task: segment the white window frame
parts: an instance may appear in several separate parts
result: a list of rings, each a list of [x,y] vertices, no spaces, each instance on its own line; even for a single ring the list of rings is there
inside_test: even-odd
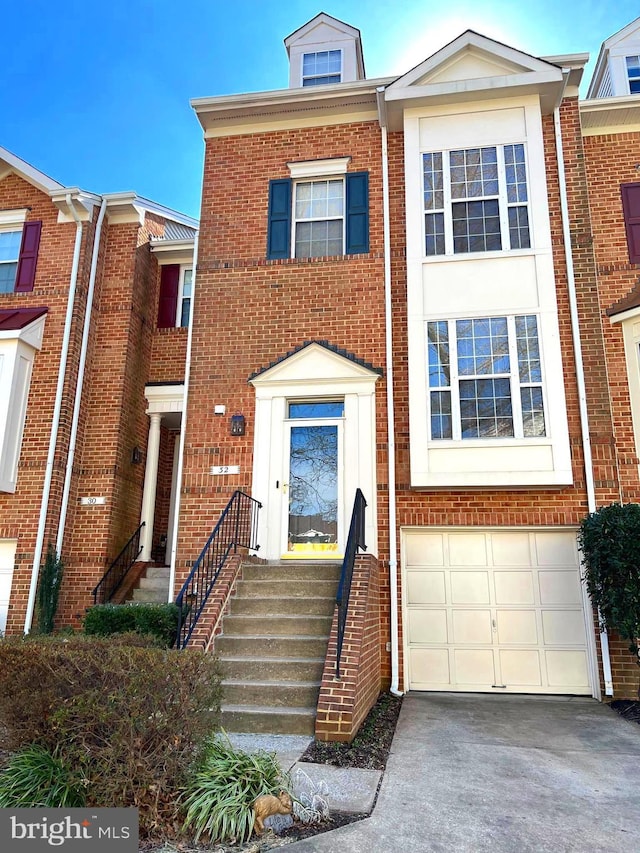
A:
[[[178,293],[175,324],[176,328],[184,328],[188,327],[192,308],[193,290],[193,265],[190,264],[180,265],[180,273],[179,278]],[[191,272],[192,276],[191,285],[191,294],[187,297],[184,296],[184,280],[187,272]],[[185,326],[183,326],[182,321],[183,302],[186,297],[189,301],[189,317]]]
[[[0,232],[4,233],[11,232],[22,234],[28,211],[26,207],[22,209],[0,211]],[[6,261],[0,260],[0,265],[16,263],[16,276],[17,274],[17,267],[20,255],[20,246],[21,238],[20,238],[16,260]],[[14,293],[16,280],[14,276],[13,286],[11,291],[1,291],[1,293]]]
[[[291,252],[293,258],[298,258],[332,256],[341,256],[345,254],[346,238],[346,182],[343,175],[333,175],[297,180],[293,182],[292,192],[291,241]],[[342,216],[308,217],[296,218],[296,200],[298,188],[303,185],[331,181],[340,181],[342,185]],[[319,255],[296,255],[296,233],[298,224],[305,223],[338,221],[342,220],[341,237],[341,252]]]
[[[304,51],[301,56],[300,63],[301,87],[306,88],[312,88],[316,85],[331,85],[342,82],[344,70],[344,56],[342,48],[331,48],[327,47],[326,49],[313,51]],[[304,75],[304,61],[306,56],[316,56],[323,53],[331,53],[336,51],[340,56],[340,70],[336,73],[332,73],[308,75]],[[318,84],[312,82],[305,87],[305,80],[314,80],[323,77],[333,77],[336,76],[340,79],[328,83]]]
[[[531,206],[531,185],[529,159],[526,142],[521,140],[502,143],[483,143],[476,146],[456,146],[449,149],[431,150],[421,150],[420,155],[420,173],[422,182],[422,246],[423,260],[429,261],[443,259],[492,256],[516,253],[525,253],[530,254],[534,247],[533,221]],[[487,201],[497,199],[500,223],[501,241],[501,249],[464,252],[454,252],[453,217],[452,204],[474,201]],[[497,153],[498,193],[494,195],[485,195],[454,200],[451,195],[451,173],[450,156],[452,151],[469,151],[484,148],[495,148]],[[505,147],[522,145],[524,150],[527,202],[509,202],[507,192],[505,157]],[[426,209],[424,203],[424,155],[441,154],[443,170],[443,208]],[[524,207],[528,211],[529,247],[511,249],[509,222],[509,210],[513,207]],[[445,248],[444,253],[426,255],[426,216],[435,213],[443,213]]]
[[[549,428],[548,405],[542,348],[541,317],[535,312],[519,312],[512,314],[498,314],[459,318],[448,318],[430,319],[425,322],[425,334],[427,366],[427,425],[429,441],[439,446],[455,443],[486,442],[549,442]],[[491,378],[509,379],[513,428],[513,435],[475,436],[466,438],[462,436],[460,405],[460,381]],[[456,323],[460,320],[479,320],[492,318],[506,319],[508,336],[509,372],[501,373],[460,375],[458,366]],[[538,349],[540,360],[541,382],[520,382],[515,321],[517,317],[534,316],[536,320]],[[430,386],[429,381],[428,355],[429,351],[428,324],[432,322],[446,322],[448,326],[450,384],[446,386]],[[522,412],[521,390],[528,387],[541,387],[545,434],[538,436],[525,436]],[[450,392],[451,408],[452,436],[448,438],[433,437],[431,421],[431,400],[432,392]]]
[[[640,90],[637,92],[632,92],[631,86],[632,82],[636,82],[640,85],[640,74],[633,76],[631,76],[628,64],[628,60],[636,60],[636,65],[640,68],[640,54],[630,54],[625,56],[624,65],[629,94],[639,94]]]

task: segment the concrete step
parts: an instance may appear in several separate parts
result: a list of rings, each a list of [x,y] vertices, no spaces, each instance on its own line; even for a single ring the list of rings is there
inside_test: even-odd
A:
[[[259,683],[266,681],[290,682],[321,681],[324,667],[324,656],[313,658],[301,658],[297,657],[287,658],[271,658],[242,655],[225,655],[220,661],[224,679],[228,680],[247,681],[252,680]]]
[[[150,577],[149,576],[140,578],[139,583],[139,589],[152,590],[164,590],[166,596],[168,592],[168,578],[158,577]]]
[[[275,614],[321,616],[333,616],[335,605],[335,597],[282,597],[267,596],[262,598],[250,597],[236,597],[230,601],[230,611],[232,615],[270,615]]]
[[[170,566],[149,565],[146,570],[145,575],[146,578],[164,578],[168,583],[170,576]]]
[[[326,656],[327,642],[327,637],[319,636],[298,636],[294,637],[282,635],[278,636],[227,636],[224,632],[215,639],[215,650],[220,657],[228,656],[255,656],[261,658],[317,658]]]
[[[144,589],[138,588],[133,590],[132,601],[136,602],[155,603],[167,603],[168,597],[168,588],[166,587],[163,589]]]
[[[222,682],[223,700],[223,706],[229,705],[283,707],[294,707],[315,708],[317,704],[320,686],[320,682],[300,682],[225,680]]]
[[[337,590],[337,581],[317,580],[255,580],[251,581],[243,580],[237,583],[237,597],[261,597],[269,596],[282,598],[291,597],[309,597],[313,598],[322,597],[335,597]]]
[[[221,717],[221,727],[230,732],[244,732],[282,734],[303,734],[313,735],[315,728],[316,708],[277,708],[262,706],[223,705]]]
[[[273,564],[244,564],[243,569],[243,580],[325,580],[338,581],[340,576],[341,564],[319,562],[313,563],[283,562]]]
[[[298,636],[303,635],[324,636],[328,638],[331,630],[332,616],[306,615],[285,615],[281,614],[259,615],[235,615],[231,614],[224,617],[224,636],[235,636],[242,635],[257,636],[278,636],[287,635]]]

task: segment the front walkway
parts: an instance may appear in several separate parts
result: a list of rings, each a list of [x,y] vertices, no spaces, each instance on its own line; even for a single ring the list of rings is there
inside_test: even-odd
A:
[[[447,853],[547,853],[598,851],[602,853],[626,853],[639,847],[640,821],[640,726],[620,719],[613,711],[591,699],[457,694],[409,694],[405,699],[376,806],[370,818],[289,846],[291,852],[324,851],[328,853],[408,853],[428,851]]]

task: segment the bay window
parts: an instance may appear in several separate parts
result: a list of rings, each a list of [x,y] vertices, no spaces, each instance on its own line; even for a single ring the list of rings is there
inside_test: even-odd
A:
[[[483,318],[430,321],[426,323],[429,387],[430,437],[434,440],[451,440],[506,437],[525,438],[545,437],[546,433],[542,375],[537,318],[534,314]]]

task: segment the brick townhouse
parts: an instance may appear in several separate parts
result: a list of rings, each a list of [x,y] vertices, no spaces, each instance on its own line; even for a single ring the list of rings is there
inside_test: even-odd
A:
[[[0,500],[7,595],[14,563],[8,630],[23,630],[43,542],[56,538],[68,566],[60,620],[77,621],[110,560],[141,522],[137,572],[154,560],[170,567],[169,598],[177,593],[235,489],[260,501],[257,535],[262,566],[229,560],[195,637],[227,659],[227,726],[307,730],[327,739],[351,738],[380,689],[634,696],[637,670],[621,642],[599,631],[581,579],[575,529],[585,513],[615,500],[640,500],[638,465],[640,301],[635,272],[640,259],[639,101],[640,20],[604,42],[586,102],[577,98],[587,54],[537,58],[469,30],[399,78],[366,79],[360,31],[321,12],[285,40],[291,74],[288,89],[193,100],[206,145],[198,241],[193,221],[132,195],[95,197],[57,186],[7,154],[0,196],[0,230],[23,231],[14,288],[2,309],[37,312],[6,317],[10,346],[26,348],[34,367],[17,478]],[[320,589],[344,553],[357,489],[364,495],[366,552],[356,560],[340,680],[335,678],[336,617],[319,615]],[[43,221],[34,289],[21,293],[32,221]],[[69,339],[60,423],[50,429],[61,347]],[[323,618],[328,654],[317,670],[300,670],[305,643],[314,659]],[[87,291],[90,305],[86,366],[81,353]],[[308,608],[290,616],[282,601],[308,597]],[[69,336],[62,333],[67,300],[75,299]],[[77,283],[72,278],[74,239],[81,239]],[[79,418],[70,414],[79,388]]]

